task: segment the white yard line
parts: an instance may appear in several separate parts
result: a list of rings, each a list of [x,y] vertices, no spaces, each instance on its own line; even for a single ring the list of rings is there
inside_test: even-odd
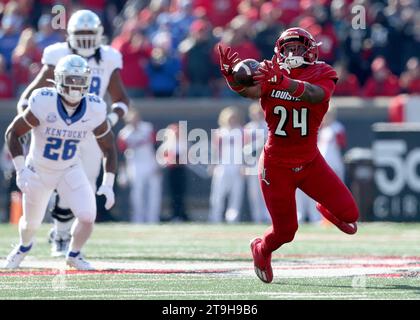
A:
[[[325,257],[326,258],[316,257],[315,258],[287,259],[277,259],[272,262],[275,278],[342,277],[373,275],[380,275],[416,272],[420,273],[420,260],[415,257],[406,259],[398,258],[391,259],[387,258],[383,259],[377,258],[372,259],[366,258],[350,259]],[[200,274],[206,277],[212,276],[217,277],[254,277],[252,261],[225,262],[213,261],[198,262],[174,261],[107,261],[91,260],[92,265],[98,269],[98,273],[88,274],[76,274],[80,276],[100,276],[102,271],[110,277],[124,275],[134,275],[138,274],[154,276],[158,274],[165,276],[172,274],[177,274],[177,281],[183,279],[180,275],[185,276],[185,279],[201,278]],[[43,275],[52,276],[73,277],[73,273],[65,274],[66,267],[63,260],[51,259],[41,260],[33,258],[24,261],[21,269],[15,271],[19,273],[41,272],[46,271]],[[15,272],[2,269],[0,273],[0,280],[3,273]]]

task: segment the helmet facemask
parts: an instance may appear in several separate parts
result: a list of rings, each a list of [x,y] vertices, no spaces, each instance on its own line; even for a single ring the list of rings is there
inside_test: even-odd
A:
[[[91,81],[91,71],[86,60],[79,55],[71,54],[73,55],[68,55],[60,59],[54,69],[54,80],[57,91],[62,97],[66,101],[73,104],[75,103],[79,103],[82,98],[87,94]]]
[[[96,50],[99,48],[102,42],[102,32],[86,31],[77,31],[75,32],[69,33],[68,38],[69,43],[71,48],[75,50],[80,55],[84,57],[89,57],[94,55]]]
[[[282,36],[277,40],[276,45],[274,50],[276,54],[278,62],[283,65],[290,69],[299,67],[305,64],[308,65],[314,64],[318,58],[318,47],[322,43],[316,43],[312,36],[305,36],[293,34],[294,35],[288,35],[286,30],[286,35]]]
[[[66,101],[73,104],[79,103],[88,92],[89,87],[91,79],[90,74],[86,74],[82,75],[78,74],[71,74],[59,73],[55,75],[55,79],[57,91],[64,99]]]
[[[280,52],[280,56],[282,57],[283,63],[285,63],[286,64],[288,68],[296,68],[306,63],[304,56],[306,54],[307,50],[303,44],[297,41],[292,41],[294,42],[289,42],[284,45],[283,48],[282,52]]]
[[[67,31],[68,35],[68,41],[71,48],[75,50],[77,54],[87,58],[93,56],[102,43],[103,33],[103,27],[99,18],[95,13],[89,10],[78,10],[69,19]]]

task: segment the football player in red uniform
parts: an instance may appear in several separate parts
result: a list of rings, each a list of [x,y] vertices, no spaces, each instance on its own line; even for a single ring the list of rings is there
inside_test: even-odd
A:
[[[237,84],[233,78],[233,67],[241,60],[236,53],[231,54],[231,49],[219,46],[220,62],[221,70],[231,89],[245,97],[259,99],[269,128],[269,135],[259,165],[259,180],[272,221],[272,225],[265,233],[263,237],[254,239],[251,243],[251,247],[256,275],[264,282],[269,283],[274,279],[271,264],[271,254],[282,245],[292,241],[298,228],[295,197],[297,187],[316,200],[319,211],[342,231],[348,234],[354,234],[357,230],[358,209],[351,193],[324,160],[317,147],[317,133],[323,118],[329,107],[329,101],[334,90],[337,79],[337,75],[333,68],[325,63],[317,61],[319,45],[310,33],[301,28],[291,28],[284,31],[277,40],[275,47],[275,54],[270,62],[265,60],[254,75],[255,85],[246,87]]]

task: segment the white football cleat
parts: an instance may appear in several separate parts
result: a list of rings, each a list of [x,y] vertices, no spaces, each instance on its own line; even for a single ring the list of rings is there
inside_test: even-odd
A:
[[[90,264],[90,263],[85,260],[80,252],[75,255],[76,256],[70,256],[74,253],[73,252],[69,252],[66,256],[66,264],[71,268],[73,268],[79,270],[95,270]]]
[[[7,256],[6,261],[3,267],[7,269],[14,269],[19,268],[20,264],[31,249],[32,248],[32,244],[27,247],[24,247],[19,245],[14,248],[11,253]]]

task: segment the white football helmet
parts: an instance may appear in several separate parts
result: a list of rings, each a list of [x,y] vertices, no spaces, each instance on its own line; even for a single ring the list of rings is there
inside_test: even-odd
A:
[[[55,67],[54,74],[57,92],[68,102],[73,103],[78,103],[87,94],[91,80],[91,71],[86,60],[80,56],[72,54],[64,57],[60,59]]]
[[[77,10],[70,18],[68,24],[67,30],[68,36],[68,40],[71,48],[75,50],[80,55],[84,57],[89,57],[95,54],[96,49],[100,47],[102,41],[103,35],[103,27],[99,18],[95,13],[89,10]],[[82,34],[85,32],[89,32],[89,34]]]

